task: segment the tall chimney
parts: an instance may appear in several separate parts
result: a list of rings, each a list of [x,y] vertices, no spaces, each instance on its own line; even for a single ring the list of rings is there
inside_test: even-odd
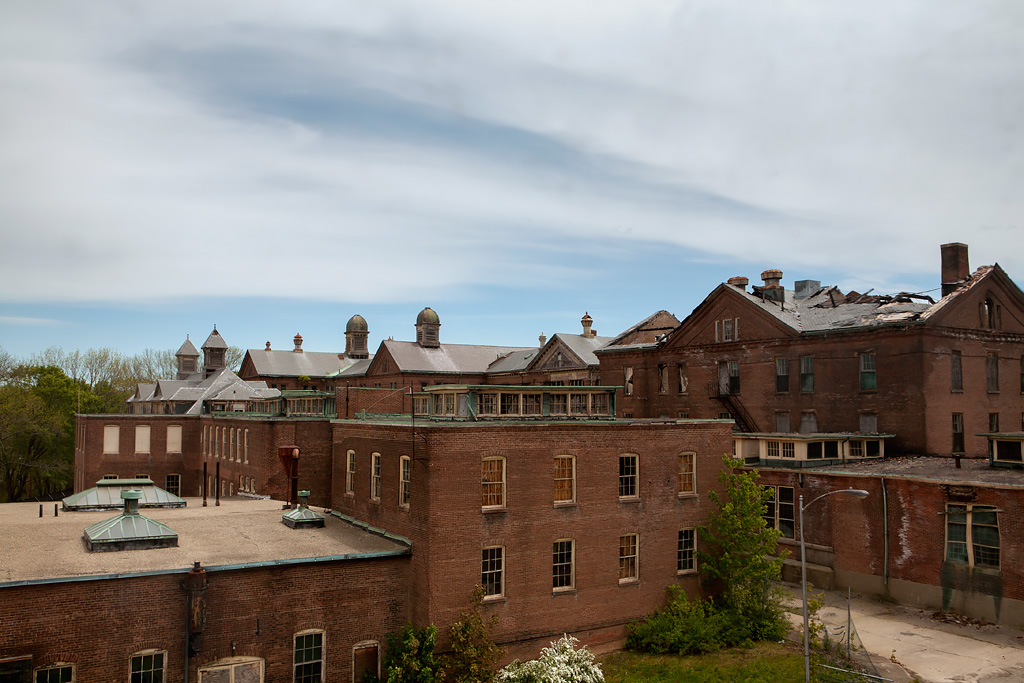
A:
[[[771,300],[778,302],[784,302],[785,296],[785,292],[784,288],[781,284],[781,280],[783,276],[783,271],[776,269],[770,269],[762,272],[761,277],[764,283],[762,290],[765,298]]]
[[[303,339],[301,335],[297,333],[293,339],[294,347],[293,351],[296,353],[303,353],[302,346]]]
[[[583,332],[581,336],[585,337],[589,337],[594,336],[595,333],[591,331],[591,327],[593,323],[592,319],[586,311],[585,314],[581,319],[581,323],[583,328]]]
[[[957,242],[941,245],[941,274],[942,296],[946,296],[955,290],[969,278],[970,272],[968,257],[968,245]]]
[[[731,285],[736,287],[742,291],[746,291],[745,288],[749,282],[749,278],[742,276],[735,276],[737,277],[732,277],[727,280],[727,284]]]
[[[539,346],[543,347],[546,343],[547,339],[546,335],[542,332],[539,336],[538,340],[539,342]]]

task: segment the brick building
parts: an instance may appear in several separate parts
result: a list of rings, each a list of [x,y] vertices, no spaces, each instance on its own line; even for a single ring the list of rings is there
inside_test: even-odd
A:
[[[797,527],[799,496],[808,504],[821,494],[853,487],[869,491],[867,498],[839,495],[826,497],[807,508],[804,517],[809,582],[821,588],[851,587],[855,591],[910,605],[962,614],[993,623],[1024,627],[1024,480],[1024,471],[993,467],[984,459],[962,459],[924,456],[854,462],[812,469],[762,467],[760,483],[775,488],[776,502],[767,511],[767,522],[784,532],[779,547],[790,552],[783,578],[799,583],[799,539]]]
[[[987,442],[978,433],[1014,429],[1021,424],[1024,387],[1024,294],[997,264],[969,271],[966,244],[942,245],[942,298],[937,301],[916,293],[885,296],[841,292],[813,281],[798,281],[793,291],[783,288],[781,270],[764,271],[764,285],[747,291],[748,278],[737,277],[716,287],[700,305],[672,331],[653,344],[609,345],[597,350],[603,384],[624,386],[617,404],[622,417],[732,417],[741,431],[759,433],[891,433],[888,449],[896,453],[985,455]]]
[[[337,390],[336,414],[324,414],[333,404],[320,400],[317,415],[286,414],[282,407],[295,392],[246,404],[243,411],[224,405],[190,414],[82,415],[76,436],[76,489],[88,488],[105,476],[149,477],[188,497],[187,509],[146,511],[178,534],[180,547],[90,555],[81,543],[82,530],[110,512],[74,512],[39,519],[32,506],[9,506],[10,528],[34,538],[40,549],[28,563],[14,547],[0,554],[0,594],[20,617],[0,624],[0,676],[77,676],[76,680],[120,680],[136,670],[160,672],[166,680],[214,681],[286,680],[306,656],[329,681],[357,681],[364,670],[378,668],[384,636],[408,621],[446,628],[470,603],[476,585],[485,587],[484,613],[500,617],[494,638],[514,657],[532,657],[557,634],[570,631],[591,645],[620,643],[626,623],[659,607],[668,584],[699,592],[696,528],[707,520],[707,490],[717,486],[722,454],[731,448],[731,421],[625,421],[614,418],[614,386],[428,385],[425,414],[395,414],[405,398],[392,390],[352,387]],[[281,523],[281,501],[298,488],[311,489],[313,505],[328,510],[326,530],[290,530]],[[188,586],[204,582],[205,626],[197,641],[185,628],[193,609]],[[112,650],[102,624],[117,623],[119,636]],[[197,559],[205,570],[202,580],[188,569]],[[456,405],[472,408],[466,418],[457,414]]]

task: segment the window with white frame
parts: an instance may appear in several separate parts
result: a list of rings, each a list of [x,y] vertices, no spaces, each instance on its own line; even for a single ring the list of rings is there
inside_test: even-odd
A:
[[[400,459],[399,505],[404,508],[408,508],[410,504],[411,494],[411,458],[408,456],[401,456]]]
[[[219,660],[203,666],[198,671],[199,683],[264,683],[264,660],[260,658],[249,658],[233,657],[228,660]]]
[[[973,567],[983,567],[996,569],[1000,568],[1000,539],[997,510],[994,506],[968,504],[946,504],[946,560],[966,564]]]
[[[570,455],[563,455],[554,457],[554,503],[563,505],[575,503],[575,457]]]
[[[506,490],[505,477],[505,457],[491,457],[482,459],[482,508],[487,509],[499,509],[504,507]]]
[[[166,451],[169,453],[182,453],[182,429],[181,425],[169,425],[167,428],[167,444]]]
[[[678,462],[678,494],[682,496],[696,494],[696,488],[695,453],[687,452],[679,455]]]
[[[504,594],[503,576],[504,572],[504,546],[492,546],[483,548],[482,553],[482,562],[481,585],[484,590],[484,598],[501,598]]]
[[[378,678],[380,673],[379,668],[379,644],[375,641],[364,641],[353,646],[352,655],[352,683],[359,683],[363,682],[368,674],[372,674],[374,681]]]
[[[355,490],[355,476],[356,472],[355,465],[355,452],[352,450],[348,450],[346,460],[346,494],[353,495]]]
[[[75,676],[75,665],[71,663],[59,662],[47,666],[38,668],[34,671],[34,683],[74,683],[76,679]]]
[[[243,449],[244,463],[249,464],[248,452],[249,448],[248,440],[249,430],[245,428],[243,435]]]
[[[795,508],[793,487],[777,486],[765,486],[772,491],[772,498],[766,502],[764,518],[767,528],[778,529],[784,538],[795,538],[795,521],[794,514]]]
[[[618,579],[620,583],[635,581],[638,579],[638,534],[626,534],[619,537],[619,568]]]
[[[148,425],[137,425],[135,431],[135,454],[150,454],[150,445],[151,427]]]
[[[104,454],[115,454],[119,453],[119,425],[106,425],[104,428],[103,451]]]
[[[696,534],[694,528],[680,529],[678,533],[677,554],[677,573],[691,573],[696,571],[696,556],[695,552]]]
[[[554,591],[574,589],[574,539],[558,539],[553,544],[553,561],[552,586]]]
[[[163,683],[165,676],[166,651],[158,650],[147,650],[132,655],[130,659],[130,675],[131,683]]]
[[[371,499],[375,501],[379,501],[381,497],[381,456],[378,452],[371,455]]]
[[[227,456],[230,461],[235,461],[235,430],[229,428],[227,431],[229,432],[228,447],[227,452]]]
[[[320,630],[302,631],[294,636],[294,683],[319,683],[323,682],[324,666],[324,631]]]
[[[637,498],[639,494],[638,491],[638,456],[635,454],[621,454],[618,459],[619,465],[619,475],[618,498]]]
[[[522,399],[522,411],[523,415],[528,415],[532,416],[541,415],[542,411],[542,394],[523,394]]]

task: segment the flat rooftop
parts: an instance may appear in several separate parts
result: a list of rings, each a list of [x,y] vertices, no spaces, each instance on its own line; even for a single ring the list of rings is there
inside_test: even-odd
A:
[[[282,501],[229,497],[222,499],[219,507],[210,499],[208,507],[202,507],[202,498],[186,498],[187,507],[150,509],[139,511],[145,516],[164,523],[179,534],[179,547],[92,553],[86,549],[82,534],[88,525],[116,516],[119,511],[61,511],[58,517],[53,517],[54,503],[43,503],[43,517],[39,518],[39,503],[12,503],[0,505],[0,529],[4,530],[0,544],[0,584],[48,579],[66,580],[93,576],[188,571],[197,560],[207,569],[228,566],[269,564],[318,558],[353,558],[407,553],[408,545],[368,532],[327,514],[323,529],[291,529],[282,523]]]
[[[808,468],[797,470],[807,475],[822,473],[829,473],[910,478],[958,484],[972,484],[997,485],[1024,488],[1024,471],[1005,468],[995,468],[990,466],[988,458],[960,458],[961,468],[957,468],[953,457],[922,456],[888,456],[884,458],[850,462],[844,465],[838,465]]]

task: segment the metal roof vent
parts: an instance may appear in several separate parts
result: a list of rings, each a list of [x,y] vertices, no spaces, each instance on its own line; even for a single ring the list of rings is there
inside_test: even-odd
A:
[[[290,510],[282,515],[282,522],[291,528],[322,528],[325,524],[325,520],[324,516],[308,508],[307,500],[310,495],[310,490],[300,490],[298,493],[300,504],[294,509]]]
[[[98,481],[96,486],[63,499],[63,510],[99,510],[104,509],[115,510],[124,506],[119,493],[126,490],[134,490],[140,493],[139,506],[143,508],[160,507],[184,507],[188,504],[184,499],[154,485],[151,479],[137,478],[133,479],[108,479]]]
[[[124,502],[124,511],[116,517],[91,525],[84,530],[84,538],[87,548],[92,552],[147,549],[151,548],[174,547],[178,546],[178,534],[162,523],[140,515],[138,511],[138,504],[143,492],[136,490],[123,490],[120,495]]]

